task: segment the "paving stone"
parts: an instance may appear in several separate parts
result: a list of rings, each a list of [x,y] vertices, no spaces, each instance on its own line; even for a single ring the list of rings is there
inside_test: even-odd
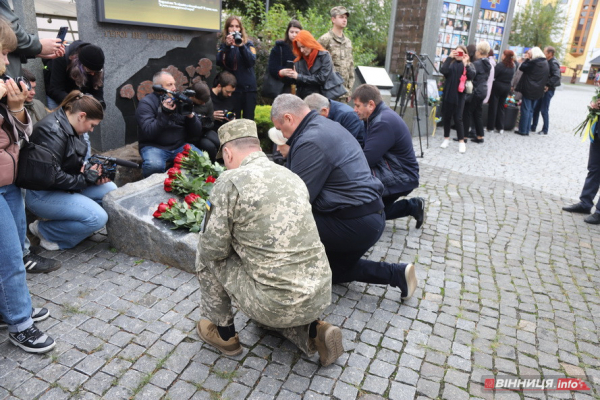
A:
[[[158,387],[163,389],[167,389],[176,378],[177,374],[167,369],[161,369],[154,373],[150,381],[150,383]]]
[[[173,399],[182,400],[187,400],[191,398],[197,390],[195,386],[188,383],[184,381],[178,380],[168,391],[168,396]],[[247,393],[243,394],[239,392],[236,393],[232,388],[233,393],[228,393],[228,398],[232,399],[237,398],[243,398]],[[242,387],[244,386],[238,385]]]
[[[417,384],[417,392],[421,393],[431,398],[435,398],[439,396],[440,384],[423,378],[420,378]]]
[[[381,395],[387,390],[389,383],[388,379],[381,378],[376,376],[367,374],[362,386],[362,389],[371,392]]]
[[[282,388],[301,395],[303,393],[309,388],[311,382],[308,378],[293,374],[291,374],[284,383]]]
[[[354,387],[343,382],[337,382],[334,389],[333,394],[336,398],[343,400],[353,400],[357,398],[358,393],[358,389]]]
[[[20,386],[11,393],[15,398],[30,399],[36,398],[46,391],[49,387],[48,383],[42,380],[33,377]],[[0,390],[0,398],[4,398],[4,397]],[[4,394],[8,395],[8,392]]]
[[[71,370],[61,377],[58,382],[62,386],[70,391],[74,391],[78,389],[89,377],[73,370]]]
[[[102,372],[99,372],[86,381],[83,386],[85,389],[98,395],[101,396],[111,387],[116,378],[115,377]]]
[[[93,355],[87,355],[84,359],[75,366],[75,370],[90,376],[94,374],[101,368],[105,365],[105,360],[104,360]]]
[[[389,394],[389,398],[392,400],[410,400],[415,398],[416,387],[396,382],[392,382],[391,387]]]
[[[469,393],[456,387],[456,386],[446,383],[448,384],[445,384],[442,396],[443,399],[454,400],[468,399],[470,398]]]

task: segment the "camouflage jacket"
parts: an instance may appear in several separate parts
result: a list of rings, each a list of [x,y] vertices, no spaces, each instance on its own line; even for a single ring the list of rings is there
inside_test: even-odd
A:
[[[319,38],[318,42],[330,53],[335,69],[341,76],[344,80],[344,84],[349,96],[352,92],[355,78],[354,77],[354,65],[352,51],[352,41],[345,36],[339,37],[334,34],[332,30],[330,30]]]
[[[264,152],[256,152],[247,156],[238,168],[224,172],[217,181],[210,196],[211,209],[207,216],[205,231],[200,236],[197,269],[210,268],[229,294],[233,296],[242,310],[250,307],[255,315],[265,316],[259,322],[271,327],[281,328],[302,325],[314,321],[331,302],[331,271],[313,216],[307,188],[303,181],[291,171],[268,160]]]

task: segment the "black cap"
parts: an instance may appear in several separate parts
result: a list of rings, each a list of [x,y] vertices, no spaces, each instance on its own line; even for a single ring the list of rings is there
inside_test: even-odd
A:
[[[80,48],[78,55],[78,59],[84,66],[93,71],[99,71],[103,69],[105,59],[103,51],[101,48],[92,44],[88,44]]]

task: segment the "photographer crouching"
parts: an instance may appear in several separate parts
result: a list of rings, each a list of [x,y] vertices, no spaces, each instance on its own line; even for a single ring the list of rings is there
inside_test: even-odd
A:
[[[200,120],[193,111],[193,104],[186,94],[177,92],[174,76],[165,71],[160,71],[153,76],[154,92],[149,94],[140,101],[136,113],[136,118],[139,128],[138,132],[139,150],[142,160],[142,171],[145,178],[155,173],[161,173],[166,171],[167,162],[173,161],[176,155],[181,152],[189,137],[200,137],[202,133],[202,125]],[[201,152],[196,146],[192,145],[193,150]]]

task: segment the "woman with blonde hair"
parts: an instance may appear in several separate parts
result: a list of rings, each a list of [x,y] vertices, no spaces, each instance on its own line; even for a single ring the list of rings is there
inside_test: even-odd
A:
[[[533,114],[536,104],[544,95],[546,84],[549,78],[549,66],[543,51],[538,47],[533,47],[530,51],[525,54],[524,59],[519,68],[523,73],[519,81],[515,90],[522,93],[521,113],[518,130],[514,133],[524,136],[528,136],[532,124]]]
[[[243,118],[253,120],[257,101],[257,85],[254,68],[256,61],[256,51],[253,42],[249,40],[247,34],[240,17],[236,16],[230,16],[225,22],[220,44],[216,59],[217,65],[235,76],[237,83],[235,90],[232,96],[234,100],[234,111],[236,118]]]
[[[330,54],[323,47],[307,30],[301,30],[296,36],[293,42],[293,51],[296,56],[294,63],[294,69],[284,69],[280,70],[279,75],[283,77],[289,77],[296,81],[297,88],[296,95],[303,98],[313,93],[318,93],[330,99],[336,100],[347,92],[343,85],[344,81],[339,74],[335,72]]]

